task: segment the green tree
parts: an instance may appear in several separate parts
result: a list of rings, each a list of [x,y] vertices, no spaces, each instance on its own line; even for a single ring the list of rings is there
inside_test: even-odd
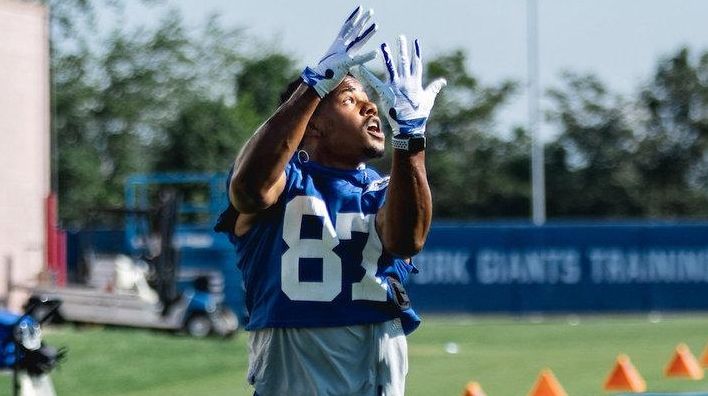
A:
[[[60,209],[62,217],[77,218],[88,208],[94,206],[97,199],[104,199],[105,190],[101,170],[102,158],[96,143],[97,137],[86,127],[85,120],[90,116],[93,100],[98,94],[95,87],[91,85],[88,78],[90,53],[83,53],[68,55],[52,61],[53,68],[62,72],[54,73],[53,113],[52,121],[56,136],[56,150],[61,153],[59,160],[55,163],[58,180]]]
[[[687,48],[681,48],[673,55],[660,61],[651,82],[640,94],[639,103],[645,114],[638,151],[637,164],[643,180],[639,190],[644,198],[647,214],[654,217],[708,216],[708,113],[708,52],[693,58]]]
[[[159,170],[179,170],[206,171],[225,170],[234,159],[239,149],[265,119],[270,116],[277,106],[281,92],[297,75],[294,68],[294,61],[283,54],[274,53],[255,59],[245,60],[235,74],[236,103],[232,105],[227,104],[225,98],[209,99],[196,97],[185,102],[175,120],[164,128],[165,142],[160,154],[157,166]]]
[[[527,216],[529,212],[529,189],[528,159],[529,141],[522,130],[515,130],[510,139],[504,139],[495,134],[495,122],[498,111],[516,90],[516,83],[505,81],[493,86],[483,86],[466,68],[466,54],[462,51],[454,51],[427,63],[428,81],[442,76],[448,80],[448,85],[439,95],[426,132],[429,144],[426,153],[427,170],[433,196],[436,218],[485,219],[496,217],[512,217]]]
[[[550,90],[548,95],[552,104],[549,115],[560,131],[556,139],[548,144],[546,150],[546,171],[547,211],[549,217],[640,217],[644,214],[643,198],[638,188],[642,182],[634,161],[637,144],[636,133],[626,118],[631,106],[620,98],[612,95],[597,78],[591,75],[578,75],[566,72],[563,76],[564,87]]]
[[[206,102],[233,99],[234,72],[244,58],[241,54],[243,41],[239,30],[224,30],[215,18],[210,19],[201,33],[187,32],[178,13],[170,11],[157,26],[151,29],[140,27],[126,32],[121,26],[114,30],[104,39],[90,45],[83,35],[98,33],[84,26],[72,30],[71,44],[55,45],[52,58],[54,111],[53,118],[58,150],[58,186],[61,218],[71,223],[80,223],[85,220],[85,208],[99,206],[120,206],[123,202],[123,182],[130,173],[153,170],[160,157],[160,149],[166,146],[169,139],[164,126],[176,123],[180,114],[197,111]]]
[[[225,170],[247,138],[277,107],[282,89],[299,74],[292,57],[274,50],[254,58],[249,48],[257,47],[260,55],[265,46],[253,43],[240,29],[225,29],[216,17],[209,18],[200,31],[186,29],[178,12],[168,12],[154,27],[117,27],[106,36],[95,24],[96,6],[122,13],[121,3],[111,0],[45,0],[52,8],[52,119],[58,156],[56,164],[61,218],[71,224],[84,222],[87,207],[123,205],[123,180],[133,172],[160,170],[206,171]],[[668,217],[708,215],[708,52],[694,58],[686,48],[659,62],[650,83],[633,98],[623,99],[611,93],[597,77],[567,73],[560,88],[549,90],[550,118],[559,132],[546,148],[547,205],[549,217]],[[437,219],[528,218],[530,213],[529,138],[521,127],[501,136],[496,123],[499,111],[516,93],[517,84],[507,81],[485,86],[466,68],[467,58],[463,51],[454,51],[429,61],[426,82],[442,75],[450,83],[440,94],[428,125],[427,165]],[[374,164],[386,172],[390,164],[390,147],[386,157]],[[144,0],[145,5],[159,2]]]
[[[236,77],[237,103],[248,103],[261,118],[269,117],[279,104],[281,95],[289,83],[299,77],[300,70],[296,70],[294,60],[285,54],[277,53],[272,53],[263,57],[245,61],[241,70]]]

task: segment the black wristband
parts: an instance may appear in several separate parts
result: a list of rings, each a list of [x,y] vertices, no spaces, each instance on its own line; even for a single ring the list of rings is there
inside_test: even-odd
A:
[[[424,150],[426,147],[426,139],[424,135],[415,135],[411,136],[399,134],[393,136],[392,141],[392,145],[394,149],[405,151],[412,153],[418,152]]]

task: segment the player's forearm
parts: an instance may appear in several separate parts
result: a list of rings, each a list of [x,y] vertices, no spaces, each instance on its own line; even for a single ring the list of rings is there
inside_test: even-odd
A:
[[[231,182],[231,195],[238,209],[245,213],[261,210],[271,205],[278,194],[273,193],[273,189],[282,177],[287,163],[297,148],[304,134],[308,121],[315,110],[320,100],[317,94],[305,84],[301,84],[287,101],[281,105],[271,117],[263,124],[257,130],[246,144],[236,160],[236,167]]]
[[[382,232],[384,246],[392,253],[404,257],[409,257],[418,253],[423,247],[430,227],[432,216],[432,200],[425,167],[425,152],[411,153],[394,150],[391,177],[386,199],[384,222]]]

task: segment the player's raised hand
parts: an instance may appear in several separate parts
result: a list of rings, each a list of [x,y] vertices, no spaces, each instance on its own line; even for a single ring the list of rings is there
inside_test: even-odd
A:
[[[321,98],[335,88],[344,78],[352,66],[360,65],[375,58],[377,53],[373,51],[360,55],[355,55],[367,41],[371,38],[378,28],[375,23],[367,26],[373,15],[373,10],[363,11],[359,5],[349,16],[342,27],[337,37],[318,64],[313,67],[306,67],[301,76],[306,84],[314,88]]]
[[[417,135],[422,135],[425,131],[426,124],[437,94],[447,83],[444,78],[437,79],[431,83],[424,89],[422,85],[422,62],[419,43],[417,38],[414,42],[414,52],[412,58],[409,54],[409,47],[405,36],[401,35],[399,39],[399,59],[395,66],[387,44],[383,42],[381,49],[388,77],[387,82],[383,82],[363,65],[358,68],[358,76],[367,82],[379,95],[383,102],[383,108],[387,110],[387,116],[395,135],[399,134],[408,136]]]

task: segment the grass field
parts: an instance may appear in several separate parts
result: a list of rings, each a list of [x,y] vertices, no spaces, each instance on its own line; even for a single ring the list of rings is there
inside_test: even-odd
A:
[[[423,326],[409,338],[410,362],[407,396],[460,395],[465,384],[472,380],[480,382],[489,396],[526,396],[540,370],[545,367],[551,368],[570,396],[606,395],[601,387],[618,353],[627,353],[648,383],[649,392],[708,391],[708,379],[699,381],[665,378],[662,372],[678,343],[683,341],[699,356],[708,339],[708,314],[649,317],[645,316],[524,318],[458,316],[452,317],[426,317]],[[45,338],[51,345],[66,345],[69,349],[68,359],[53,376],[58,396],[109,395],[144,396],[171,395],[252,395],[245,383],[246,356],[245,333],[231,340],[197,340],[165,333],[131,329],[63,326],[47,329]],[[10,390],[9,377],[0,378],[0,395]],[[457,353],[449,353],[445,347],[449,342],[457,345]]]

